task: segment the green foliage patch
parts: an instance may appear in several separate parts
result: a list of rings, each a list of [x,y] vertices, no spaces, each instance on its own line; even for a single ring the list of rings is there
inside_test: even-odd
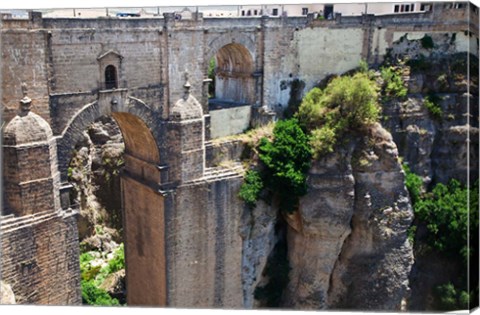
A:
[[[468,195],[478,194],[478,180],[473,189],[470,191],[453,178],[447,185],[439,183],[434,187],[432,191],[423,195],[421,199],[416,202],[414,207],[415,215],[419,222],[425,224],[428,230],[427,243],[433,248],[438,251],[454,257],[460,255],[466,262],[475,249],[468,246],[469,224],[474,228],[478,229],[478,198],[475,204],[468,205]]]
[[[444,311],[452,310],[469,309],[469,302],[471,297],[467,291],[456,288],[452,283],[447,283],[442,285],[435,287],[434,292],[436,307],[441,310],[446,310]]]
[[[391,66],[383,67],[380,69],[381,75],[384,81],[383,88],[383,97],[385,101],[389,100],[393,98],[398,98],[402,99],[402,98],[406,97],[408,90],[405,86],[401,75],[401,69]]]
[[[245,175],[244,182],[240,188],[239,197],[245,201],[250,208],[254,208],[259,198],[261,192],[264,186],[262,179],[258,171],[252,170],[248,170]]]
[[[81,253],[80,258],[81,283],[82,297],[83,304],[96,305],[120,305],[118,300],[110,296],[107,291],[100,288],[101,285],[107,276],[120,270],[125,268],[124,251],[124,247],[122,243],[114,253],[113,257],[109,260],[107,265],[103,267],[99,265],[95,266],[91,264],[94,259],[94,257],[91,252]]]
[[[317,88],[312,89],[305,97],[296,115],[302,128],[306,131],[310,133],[310,144],[313,150],[313,157],[318,158],[323,155],[332,152],[338,140],[347,132],[353,130],[361,130],[366,127],[371,125],[379,120],[380,112],[380,108],[378,104],[378,89],[376,83],[370,79],[369,73],[365,69],[365,65],[361,66],[365,71],[359,72],[351,76],[336,77],[328,84],[324,90]]]
[[[277,122],[273,131],[274,137],[272,141],[264,138],[260,141],[259,150],[259,157],[266,167],[265,178],[266,186],[278,195],[280,204],[280,210],[291,213],[295,210],[298,202],[298,198],[307,192],[306,178],[306,174],[310,167],[311,152],[307,136],[300,127],[297,119],[290,119]]]
[[[441,120],[443,115],[443,112],[441,107],[438,103],[440,99],[439,98],[439,97],[432,94],[425,97],[424,101],[424,105],[427,109],[434,119]]]
[[[418,175],[412,172],[407,164],[403,164],[402,166],[405,173],[405,183],[406,187],[409,192],[412,203],[412,206],[416,206],[415,205],[420,198],[420,197],[422,193],[423,182],[422,178]]]
[[[423,38],[420,40],[421,42],[422,47],[426,49],[430,49],[434,48],[434,44],[433,40],[431,36],[425,34]]]
[[[83,304],[95,305],[108,306],[120,305],[117,299],[113,298],[104,290],[97,287],[92,281],[88,281],[82,280],[81,282],[82,296],[82,300]]]

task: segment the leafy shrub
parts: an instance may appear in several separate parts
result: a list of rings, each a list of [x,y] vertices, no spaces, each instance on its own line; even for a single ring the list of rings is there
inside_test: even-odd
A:
[[[358,130],[370,125],[378,121],[380,113],[380,108],[377,101],[378,97],[378,90],[374,81],[370,80],[368,73],[359,72],[351,76],[336,77],[328,84],[324,90],[317,88],[312,89],[305,97],[296,116],[299,120],[300,124],[304,130],[311,133],[310,145],[312,146],[314,158],[333,151],[333,149],[339,138],[346,132],[350,130]]]
[[[438,120],[442,119],[443,113],[442,109],[438,103],[439,98],[433,95],[430,95],[424,98],[424,104],[427,109],[432,116],[434,118]]]
[[[261,192],[263,188],[263,182],[261,177],[258,171],[250,170],[246,172],[244,182],[240,188],[239,197],[246,202],[246,203],[250,208],[254,208]]]
[[[113,298],[104,290],[97,287],[92,281],[88,281],[82,280],[81,282],[82,300],[83,304],[96,305],[110,306],[115,305],[120,305],[117,299]]]
[[[384,81],[383,89],[384,95],[384,100],[388,100],[392,98],[404,98],[407,94],[407,89],[404,85],[401,75],[401,70],[391,66],[387,67],[383,67],[380,69],[382,77]]]
[[[431,69],[433,65],[432,64],[424,55],[420,55],[420,57],[415,59],[411,59],[406,62],[406,65],[410,67],[412,73],[417,72],[423,72],[427,71]]]
[[[336,141],[337,130],[327,125],[323,127],[318,129],[313,130],[311,136],[310,140],[310,144],[314,152],[314,158],[316,158],[320,155],[333,152]]]
[[[295,117],[297,118],[302,129],[306,131],[310,131],[314,129],[320,125],[328,109],[320,104],[323,98],[323,91],[319,88],[315,87],[308,92],[303,99],[301,104]]]
[[[414,204],[415,215],[418,220],[426,225],[428,231],[427,242],[433,248],[439,251],[454,257],[459,255],[466,261],[476,249],[468,245],[468,231],[469,227],[478,230],[478,199],[471,198],[472,203],[468,206],[468,195],[478,194],[478,181],[470,192],[456,180],[453,179],[446,185],[439,183],[433,188],[432,192],[426,194]]]
[[[421,39],[421,43],[422,47],[426,49],[430,49],[434,48],[434,43],[432,37],[429,37],[431,36],[425,34],[423,38]]]
[[[368,71],[368,63],[363,59],[362,59],[359,64],[358,71],[362,73],[367,73]]]
[[[405,183],[406,187],[409,192],[412,203],[413,207],[420,198],[422,192],[423,182],[422,178],[418,175],[412,172],[407,164],[403,164],[402,166],[405,173]]]
[[[108,269],[109,273],[113,273],[123,269],[125,269],[125,262],[124,247],[123,242],[115,252],[113,257],[108,263]]]
[[[278,121],[273,130],[274,136],[273,141],[264,138],[260,141],[259,152],[259,158],[264,163],[267,168],[265,179],[268,187],[279,196],[281,210],[290,213],[294,211],[299,197],[305,194],[307,190],[306,181],[306,173],[310,167],[311,151],[308,142],[308,138],[300,127],[296,118],[288,120]]]
[[[469,309],[469,303],[470,297],[467,291],[460,290],[451,283],[435,286],[434,293],[436,303],[436,307],[440,310],[447,311],[465,309]]]
[[[115,252],[112,258],[108,262],[106,266],[102,267],[101,265],[93,266],[91,261],[95,258],[90,252],[82,253],[80,257],[81,284],[82,292],[82,299],[84,304],[97,305],[119,305],[119,301],[113,298],[104,290],[99,288],[109,274],[113,273],[125,268],[124,251],[124,247],[122,243],[120,246]]]

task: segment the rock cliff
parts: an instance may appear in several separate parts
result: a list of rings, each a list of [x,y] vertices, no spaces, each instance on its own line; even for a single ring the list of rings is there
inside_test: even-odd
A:
[[[377,124],[368,134],[353,141],[324,158],[314,163],[309,174],[309,193],[301,199],[298,212],[288,218],[288,254],[291,268],[290,279],[284,299],[284,306],[301,309],[355,309],[400,310],[402,301],[408,294],[408,277],[413,260],[412,248],[407,239],[407,230],[413,219],[408,193],[404,185],[404,174],[399,163],[397,149],[390,134]]]

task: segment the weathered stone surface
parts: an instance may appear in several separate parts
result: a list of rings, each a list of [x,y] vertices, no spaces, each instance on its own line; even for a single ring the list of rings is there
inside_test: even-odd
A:
[[[0,281],[0,305],[3,304],[16,304],[14,292],[12,290],[10,285],[2,281]]]
[[[399,310],[402,299],[407,296],[408,276],[413,260],[412,249],[407,240],[407,229],[411,223],[413,216],[407,192],[404,185],[404,175],[398,161],[398,152],[389,133],[377,125],[371,130],[369,135],[361,138],[321,160],[315,162],[309,174],[309,193],[301,199],[298,213],[289,217],[288,244],[290,264],[292,268],[284,302],[284,306],[305,309],[354,309]]]
[[[301,198],[299,211],[286,219],[290,226],[287,234],[289,259],[292,269],[290,273],[290,280],[285,297],[284,306],[288,308],[305,309],[326,309],[330,277],[345,239],[351,232],[350,222],[353,213],[354,197],[354,180],[350,163],[353,148],[350,144],[346,149],[342,149],[324,159],[315,162],[309,172],[308,182],[309,190],[308,194]]]
[[[100,287],[102,289],[103,289],[113,296],[124,294],[125,286],[125,270],[123,269],[108,275],[105,279]]]
[[[399,163],[397,149],[389,133],[378,125],[357,146],[353,155],[354,159],[352,165],[355,182],[355,202],[352,220],[352,232],[346,240],[332,276],[329,291],[329,307],[348,309],[354,308],[376,310],[401,310],[402,300],[408,296],[408,278],[413,261],[412,247],[407,238],[407,230],[413,219],[413,213],[408,194],[404,182],[404,174]]]
[[[472,65],[478,65],[478,60],[475,56],[464,54],[454,55],[441,55],[433,57],[428,61],[432,64],[426,69],[412,74],[410,79],[424,76],[426,80],[417,80],[418,86],[409,85],[409,93],[404,101],[394,100],[385,104],[383,109],[384,119],[383,124],[391,132],[400,154],[413,172],[423,177],[425,184],[436,183],[445,183],[454,178],[465,184],[470,170],[470,180],[474,181],[478,176],[478,162],[468,165],[468,158],[472,161],[478,161],[478,106],[471,106],[478,103],[478,77],[473,70],[469,81],[465,80],[467,75],[460,70],[450,70],[456,65],[466,63],[469,58]],[[441,110],[441,114],[437,116],[433,115],[425,104],[430,99]],[[464,89],[456,87],[458,82],[470,83],[470,93],[465,93]],[[432,82],[443,76],[449,85],[442,87]]]
[[[254,293],[255,289],[262,280],[262,273],[266,265],[267,260],[277,241],[275,235],[275,225],[277,222],[277,214],[275,209],[262,201],[259,201],[254,209],[244,208],[244,212],[242,216],[242,224],[240,232],[243,241],[242,258],[242,276],[243,298],[243,308],[249,309],[255,307]]]

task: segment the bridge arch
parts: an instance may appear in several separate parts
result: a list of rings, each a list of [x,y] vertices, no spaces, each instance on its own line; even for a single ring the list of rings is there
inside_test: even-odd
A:
[[[256,99],[255,92],[255,81],[254,74],[256,70],[255,45],[252,39],[248,35],[240,34],[233,37],[225,35],[215,38],[209,45],[210,49],[207,51],[206,56],[209,65],[212,58],[215,60],[215,68],[214,72],[215,78],[215,96],[211,103],[225,103],[254,104]]]
[[[138,99],[124,95],[119,95],[122,91],[108,92],[97,101],[83,107],[70,121],[58,141],[58,150],[59,169],[61,173],[62,183],[68,183],[68,164],[72,156],[75,144],[82,138],[82,132],[102,116],[110,116],[118,123],[125,145],[124,160],[126,165],[121,173],[121,190],[123,225],[123,238],[125,246],[127,301],[127,305],[148,305],[163,306],[167,305],[165,238],[165,198],[159,190],[161,182],[160,166],[161,159],[159,145],[160,137],[159,126],[160,122],[155,112],[147,105]],[[69,196],[62,196],[63,201]]]
[[[140,158],[152,163],[160,163],[161,159],[161,154],[158,144],[162,143],[162,127],[157,113],[145,103],[138,99],[129,96],[124,103],[113,105],[99,100],[86,105],[73,116],[62,133],[57,139],[59,169],[62,183],[68,181],[68,166],[74,146],[82,139],[84,130],[102,116],[112,116],[118,123],[125,141],[130,141],[125,143],[127,152],[134,152]],[[139,126],[143,126],[134,132],[129,132],[130,128]],[[136,117],[136,124],[132,122],[135,120],[132,116]],[[149,143],[141,146],[146,140]]]

